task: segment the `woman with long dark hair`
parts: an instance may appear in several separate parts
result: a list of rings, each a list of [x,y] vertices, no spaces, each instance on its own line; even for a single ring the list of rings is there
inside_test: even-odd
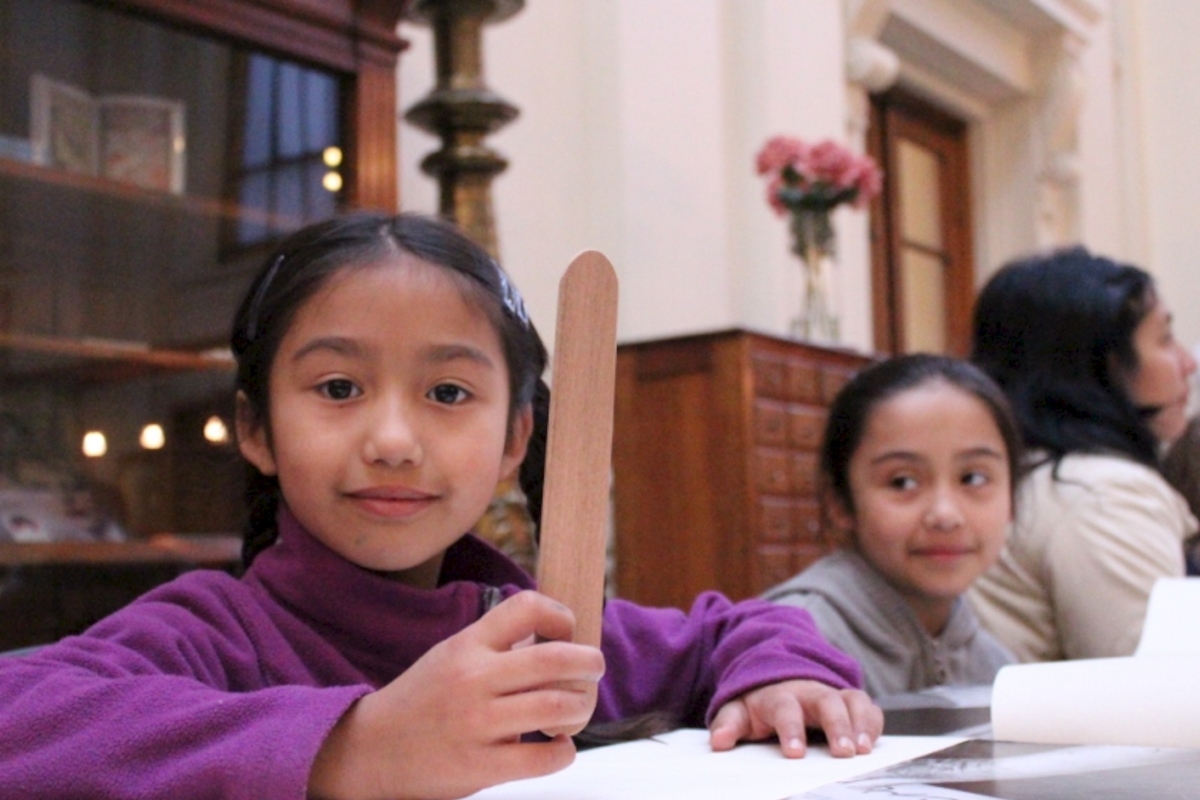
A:
[[[1139,640],[1149,592],[1157,578],[1184,575],[1183,541],[1199,527],[1183,499],[1163,478],[1158,460],[1163,447],[1183,434],[1190,377],[1197,363],[1172,335],[1170,312],[1147,272],[1073,247],[1014,261],[997,272],[982,290],[976,305],[972,360],[992,376],[1009,397],[1031,454],[1018,502],[1021,512],[1005,551],[996,565],[977,581],[969,597],[983,623],[1023,661],[1129,655]]]

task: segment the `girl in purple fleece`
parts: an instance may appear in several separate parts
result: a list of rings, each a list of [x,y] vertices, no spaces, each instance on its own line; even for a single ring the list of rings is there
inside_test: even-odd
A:
[[[547,355],[515,289],[487,254],[447,224],[415,215],[355,214],[305,228],[283,242],[252,285],[235,319],[231,343],[238,362],[237,425],[240,450],[252,467],[244,577],[198,570],[154,590],[84,633],[20,658],[0,659],[0,798],[457,798],[496,783],[550,773],[571,763],[576,749],[569,735],[528,736],[539,731],[570,731],[658,711],[684,725],[708,725],[714,750],[776,735],[788,758],[805,754],[805,728],[822,728],[835,756],[868,752],[882,729],[882,714],[857,687],[858,666],[822,640],[806,612],[756,601],[734,603],[715,593],[702,594],[689,613],[610,601],[605,608],[601,649],[574,644],[571,611],[535,591],[529,575],[469,532],[483,513],[499,481],[519,469],[536,514],[540,452],[548,394],[540,378]],[[599,681],[596,705],[572,685]]]

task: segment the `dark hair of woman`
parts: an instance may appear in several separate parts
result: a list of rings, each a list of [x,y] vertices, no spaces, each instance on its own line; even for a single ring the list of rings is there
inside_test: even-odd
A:
[[[1072,247],[1013,261],[1001,268],[983,288],[975,304],[972,361],[989,373],[1008,395],[1028,447],[1043,450],[1056,463],[1071,452],[1120,454],[1157,470],[1157,442],[1145,420],[1157,409],[1136,407],[1125,388],[1126,378],[1138,368],[1134,331],[1157,302],[1152,278],[1142,269],[1090,254],[1084,247]]]
[[[510,381],[509,424],[523,407],[532,403],[535,411],[529,454],[519,471],[522,488],[539,502],[530,512],[539,513],[549,395],[541,376],[547,364],[547,352],[520,299],[499,266],[488,253],[447,222],[421,215],[360,212],[341,216],[304,228],[282,241],[267,260],[247,292],[233,322],[231,345],[237,364],[236,389],[245,399],[240,413],[248,414],[251,426],[264,425],[270,442],[269,377],[275,355],[298,310],[341,270],[369,267],[402,252],[445,269],[455,278],[466,300],[485,312],[500,337]],[[278,538],[275,518],[280,498],[279,480],[248,465],[245,494],[249,516],[243,545],[243,562],[247,568],[255,556]]]
[[[859,447],[873,412],[883,403],[907,391],[931,384],[942,383],[958,389],[976,398],[987,408],[1005,445],[1011,490],[1014,494],[1022,470],[1023,450],[1020,432],[1004,393],[982,370],[961,359],[931,354],[908,354],[894,357],[863,368],[844,386],[831,404],[820,452],[820,468],[823,502],[827,517],[830,503],[835,501],[852,516],[855,511],[849,476],[851,460]]]

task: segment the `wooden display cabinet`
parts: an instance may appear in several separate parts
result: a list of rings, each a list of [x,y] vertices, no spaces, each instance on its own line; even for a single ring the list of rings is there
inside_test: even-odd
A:
[[[225,345],[236,304],[272,244],[295,228],[349,207],[397,210],[397,109],[395,69],[403,44],[395,32],[406,0],[5,0],[0,5],[0,650],[70,633],[183,569],[207,565],[236,570],[242,501],[240,459],[219,425],[230,431],[233,362]],[[104,436],[104,447],[85,457],[81,444],[88,433]],[[156,424],[165,440],[157,447],[141,433]]]
[[[751,597],[798,572],[829,549],[821,534],[816,491],[817,457],[828,406],[842,385],[871,358],[848,350],[820,347],[742,330],[727,331],[624,345],[618,347],[614,447],[615,594],[647,605],[688,607],[699,592],[714,588],[735,599]]]

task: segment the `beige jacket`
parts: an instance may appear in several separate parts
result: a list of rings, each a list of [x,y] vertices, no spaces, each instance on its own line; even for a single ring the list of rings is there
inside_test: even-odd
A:
[[[1039,466],[1023,482],[1018,493],[1014,530],[997,564],[977,580],[968,597],[981,622],[1023,662],[1130,655],[1138,644],[1150,591],[1158,578],[1184,575],[1183,540],[1199,528],[1185,501],[1157,472],[1126,458],[1104,455],[1070,455],[1063,459],[1054,478],[1052,462]]]

